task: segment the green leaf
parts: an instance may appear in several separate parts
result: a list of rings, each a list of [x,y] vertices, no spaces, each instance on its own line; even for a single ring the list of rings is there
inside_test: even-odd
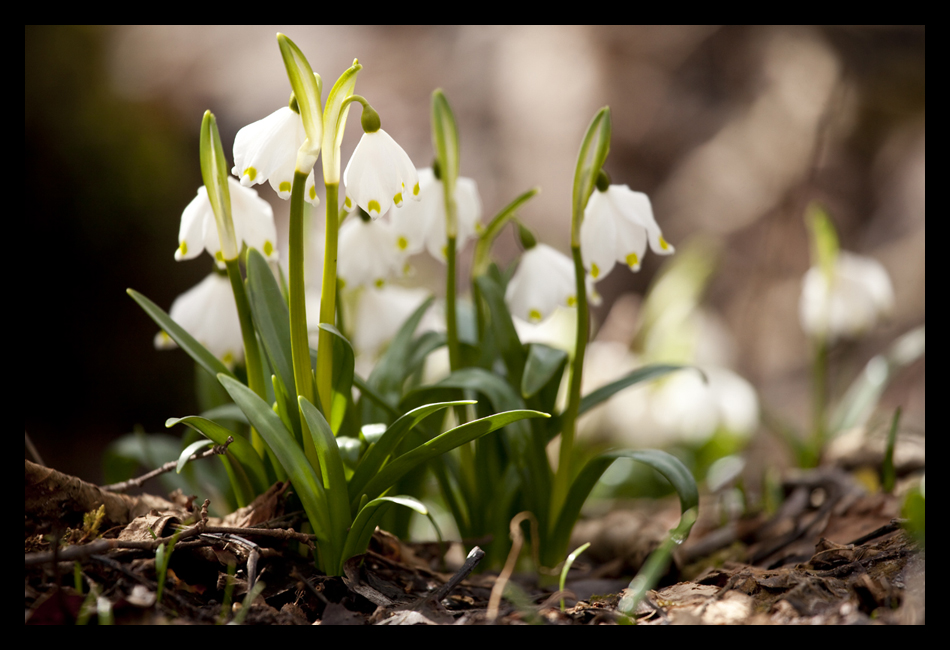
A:
[[[526,418],[549,417],[548,414],[527,410],[518,410],[497,414],[461,425],[441,434],[393,460],[372,477],[362,492],[372,499],[388,490],[396,481],[416,466],[468,442],[475,440],[507,425]]]
[[[598,405],[618,392],[635,384],[661,377],[672,372],[691,367],[677,364],[651,364],[634,370],[622,377],[588,394],[581,399],[578,415],[581,415]],[[700,369],[695,368],[702,376],[707,379]]]
[[[522,397],[528,399],[539,393],[550,382],[555,379],[559,385],[569,356],[566,351],[535,343],[529,346],[528,358],[525,364],[524,373],[522,377],[521,388]]]
[[[617,450],[600,454],[589,461],[577,476],[570,487],[565,503],[557,517],[550,540],[544,553],[548,567],[559,562],[566,551],[571,532],[591,491],[604,472],[615,461],[621,458],[628,458],[645,464],[656,470],[668,480],[677,492],[681,505],[681,512],[698,507],[699,497],[697,484],[691,473],[681,461],[669,453],[658,450]]]
[[[180,474],[185,465],[200,448],[212,446],[207,440],[199,440],[185,447],[179,456],[176,466],[176,473]]]
[[[349,496],[351,503],[354,507],[358,503],[366,485],[381,469],[409,431],[427,417],[432,414],[452,406],[475,404],[470,400],[426,404],[407,413],[387,428],[378,441],[371,445],[359,463],[349,483]]]
[[[189,416],[181,418],[171,418],[166,421],[165,426],[170,428],[178,424],[183,424],[197,431],[216,444],[225,445],[229,436],[233,439],[228,448],[228,455],[233,455],[247,477],[251,484],[254,495],[263,493],[268,488],[269,483],[264,465],[254,448],[246,439],[214,421],[205,417],[193,416]]]
[[[476,278],[476,285],[487,303],[489,309],[488,316],[491,322],[491,330],[494,336],[495,342],[508,371],[508,380],[512,386],[521,387],[523,378],[524,367],[526,362],[524,349],[514,326],[513,321],[504,298],[504,290],[492,276],[487,274]]]
[[[320,470],[328,503],[330,524],[333,531],[344,531],[349,528],[352,521],[350,514],[344,465],[340,453],[334,434],[322,413],[304,397],[300,396],[298,402],[308,426],[320,464]]]
[[[305,510],[316,535],[326,546],[325,550],[331,558],[335,556],[334,549],[339,547],[328,520],[328,503],[324,488],[301,448],[273,410],[251,390],[236,380],[222,374],[217,377],[238,406],[244,411],[252,425],[259,432],[273,452],[286,472]]]
[[[206,111],[203,117],[200,134],[200,164],[203,182],[214,214],[222,255],[225,262],[237,259],[241,248],[237,241],[231,214],[231,204],[228,183],[229,174],[222,144],[214,116],[210,111]]]
[[[342,573],[342,563],[348,559],[365,552],[376,526],[391,504],[398,504],[412,509],[421,514],[429,516],[427,508],[419,501],[411,497],[403,495],[404,496],[384,496],[367,502],[359,511],[347,536],[338,573]]]
[[[921,326],[906,333],[896,340],[885,353],[872,358],[861,373],[850,386],[836,409],[831,421],[830,432],[834,434],[854,427],[867,422],[884,391],[898,371],[923,356],[925,351],[925,327]]]
[[[333,335],[333,350],[332,354],[333,366],[331,386],[332,394],[332,407],[333,421],[331,425],[334,433],[338,433],[348,410],[353,409],[352,388],[354,380],[355,354],[349,341],[333,326],[322,322],[319,327]]]
[[[127,289],[127,293],[136,301],[158,326],[170,336],[192,359],[213,376],[223,374],[236,380],[232,372],[215,356],[181,327],[163,310],[143,295],[131,289]]]
[[[288,308],[278,283],[266,260],[260,252],[252,248],[247,251],[247,291],[256,329],[259,335],[269,362],[283,384],[288,394],[296,395],[290,337],[290,320]]]

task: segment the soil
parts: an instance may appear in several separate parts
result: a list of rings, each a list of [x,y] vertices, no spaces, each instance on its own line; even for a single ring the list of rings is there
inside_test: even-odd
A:
[[[26,460],[25,613],[27,624],[68,624],[99,621],[98,612],[110,612],[114,624],[223,623],[306,625],[529,624],[778,624],[924,624],[925,553],[899,525],[899,498],[879,492],[869,493],[844,469],[821,468],[785,478],[783,506],[773,515],[714,522],[721,510],[712,496],[701,503],[701,517],[688,541],[678,550],[666,575],[631,616],[618,609],[633,574],[678,516],[675,505],[634,507],[578,524],[574,537],[592,544],[573,567],[564,592],[539,585],[536,572],[516,573],[507,580],[477,567],[478,551],[470,544],[410,544],[378,530],[366,554],[349,560],[343,577],[326,577],[302,553],[312,542],[299,531],[300,513],[284,512],[291,490],[279,483],[252,504],[222,520],[207,518],[207,505],[175,494],[170,498],[118,495]],[[155,550],[177,534],[159,602]],[[48,540],[63,539],[55,549]]]

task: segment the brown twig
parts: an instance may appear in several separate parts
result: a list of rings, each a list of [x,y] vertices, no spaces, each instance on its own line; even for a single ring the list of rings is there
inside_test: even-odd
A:
[[[101,486],[101,489],[109,492],[120,493],[134,487],[139,487],[150,479],[176,469],[179,461],[169,461],[158,468],[138,477],[122,482],[105,486]],[[215,445],[210,449],[198,454],[194,454],[189,458],[189,462],[206,458],[226,453],[228,445],[233,442],[233,437],[229,436],[225,444],[221,445]]]

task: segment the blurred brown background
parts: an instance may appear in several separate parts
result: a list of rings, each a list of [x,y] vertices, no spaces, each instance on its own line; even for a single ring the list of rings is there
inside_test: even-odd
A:
[[[188,26],[72,27],[27,26],[25,96],[29,253],[40,254],[27,290],[25,364],[26,429],[50,465],[93,481],[100,480],[100,453],[108,442],[140,425],[147,431],[164,431],[164,419],[194,413],[193,364],[182,352],[156,352],[151,345],[155,326],[124,292],[131,286],[167,309],[174,298],[208,274],[210,261],[174,262],[180,213],[201,184],[197,137],[203,110],[214,111],[228,150],[238,129],[285,104],[290,92],[274,35],[283,31],[299,45],[328,88],[355,57],[364,65],[356,87],[380,113],[385,129],[401,143],[419,168],[432,161],[428,107],[432,90],[441,86],[456,112],[462,136],[462,174],[478,180],[487,219],[523,190],[539,185],[543,191],[521,213],[544,241],[566,252],[569,244],[570,193],[575,157],[586,126],[601,105],[611,106],[614,138],[606,167],[615,182],[649,194],[665,237],[679,248],[700,235],[718,244],[722,258],[705,303],[726,321],[738,342],[736,368],[784,418],[807,424],[807,347],[796,317],[801,278],[810,261],[803,211],[810,200],[822,200],[836,220],[842,247],[882,261],[894,281],[898,308],[891,322],[835,358],[844,377],[907,328],[924,323],[925,33],[923,27],[406,27]],[[904,426],[924,429],[924,365],[922,361],[904,371],[885,397],[885,405],[904,407]],[[649,254],[639,275],[618,268],[599,288],[606,299],[598,318],[621,293],[645,291],[663,259]],[[513,236],[495,246],[498,260],[508,262],[519,252]],[[342,147],[346,162],[360,133],[354,114]],[[281,224],[288,206],[261,185]]]

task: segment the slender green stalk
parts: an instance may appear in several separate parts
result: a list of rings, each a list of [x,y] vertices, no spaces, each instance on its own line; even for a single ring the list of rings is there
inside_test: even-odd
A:
[[[259,347],[256,336],[251,311],[238,260],[226,260],[226,268],[237,308],[244,346],[248,386],[261,398],[266,398],[266,386],[263,371],[263,365]],[[264,451],[264,442],[256,430],[251,428],[251,441],[256,451],[263,457]]]
[[[575,267],[577,325],[576,329],[575,354],[571,364],[570,380],[568,392],[568,403],[563,415],[559,452],[559,460],[552,490],[550,516],[550,525],[554,525],[562,508],[568,492],[573,475],[572,461],[573,457],[573,446],[581,398],[582,371],[589,332],[589,310],[586,292],[586,275],[579,246],[572,246],[572,256]]]
[[[297,395],[314,402],[313,374],[311,369],[306,309],[304,277],[304,255],[305,243],[304,220],[304,196],[307,174],[296,171],[292,188],[289,231],[289,304],[291,351]]]
[[[320,323],[335,326],[338,242],[339,222],[339,183],[326,183],[326,212],[324,266],[321,292],[320,315]],[[324,415],[328,421],[332,421],[331,411],[332,397],[332,371],[333,367],[332,350],[332,334],[322,328],[319,333],[317,361],[317,392]]]
[[[810,443],[806,447],[807,458],[801,459],[801,463],[805,466],[814,466],[818,464],[825,440],[827,389],[827,368],[828,346],[825,337],[818,337],[814,343],[813,374],[813,412],[812,435]]]

